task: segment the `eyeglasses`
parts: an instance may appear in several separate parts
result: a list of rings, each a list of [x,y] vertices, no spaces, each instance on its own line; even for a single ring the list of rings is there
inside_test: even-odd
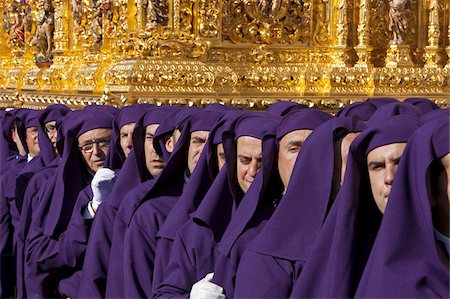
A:
[[[88,142],[82,145],[79,145],[80,150],[81,150],[86,153],[90,153],[93,152],[94,146],[94,144],[96,144],[102,149],[108,149],[110,146],[110,142],[111,138],[102,138],[92,141]]]

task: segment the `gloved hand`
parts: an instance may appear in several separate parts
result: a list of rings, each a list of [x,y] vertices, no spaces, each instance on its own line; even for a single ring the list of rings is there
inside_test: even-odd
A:
[[[115,181],[116,175],[114,171],[108,168],[100,168],[95,174],[91,182],[91,187],[93,194],[92,202],[92,206],[94,213],[103,201],[111,192]]]
[[[214,273],[208,273],[204,278],[194,284],[191,289],[190,294],[190,298],[195,299],[225,299],[225,295],[223,293],[223,288],[216,284],[211,282],[213,277]]]

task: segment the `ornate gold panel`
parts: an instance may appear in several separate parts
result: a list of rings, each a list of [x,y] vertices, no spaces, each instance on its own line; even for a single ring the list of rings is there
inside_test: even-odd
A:
[[[261,109],[280,99],[290,100],[332,111],[354,101],[363,100],[370,96],[390,96],[402,99],[411,96],[429,97],[443,107],[449,106],[450,38],[450,0],[180,0],[5,0],[0,5],[2,18],[0,50],[0,107],[17,105],[39,107],[58,102],[75,107],[93,103],[107,103],[120,106],[138,102],[150,102],[162,105],[204,105],[215,102],[255,109]]]

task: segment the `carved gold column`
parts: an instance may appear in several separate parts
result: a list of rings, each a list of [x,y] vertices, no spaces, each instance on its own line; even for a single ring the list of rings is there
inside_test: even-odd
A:
[[[369,58],[370,52],[370,48],[368,48],[368,37],[369,29],[368,31],[369,21],[369,16],[370,10],[368,9],[369,5],[369,0],[360,0],[359,9],[359,15],[357,31],[358,39],[358,44],[355,48],[356,52],[357,52],[358,60],[355,66],[358,67],[371,67],[372,65]]]
[[[430,68],[434,68],[438,67],[438,65],[440,58],[439,44],[440,30],[439,25],[440,27],[439,20],[439,4],[438,0],[430,0],[428,10],[429,8],[428,31],[428,45],[424,48],[425,52],[424,56],[425,60],[425,67]]]
[[[448,57],[446,66],[444,67],[450,69],[450,19],[449,17],[448,31],[447,29],[448,46],[446,48],[447,57]],[[449,8],[448,7],[450,13],[450,6]]]
[[[347,9],[348,11],[347,0],[336,0],[335,5],[335,9],[336,31],[336,43],[333,48],[333,67],[343,67],[347,66],[346,60],[348,60],[347,56],[350,49],[347,44],[348,32]]]
[[[55,10],[55,20],[54,43],[54,52],[64,52],[68,50],[68,31],[69,33],[68,26],[68,4],[67,0],[54,0]]]

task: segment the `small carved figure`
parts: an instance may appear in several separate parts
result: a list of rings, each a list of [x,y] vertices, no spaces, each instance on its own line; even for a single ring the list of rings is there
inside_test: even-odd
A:
[[[281,4],[281,0],[257,0],[257,4],[259,9],[260,14],[266,17],[273,17],[279,9]]]
[[[390,42],[390,44],[402,44],[404,41],[403,33],[404,35],[407,31],[408,27],[408,17],[410,12],[411,6],[410,0],[389,0],[389,7],[390,5],[389,14],[390,21],[389,25],[389,29],[393,34],[393,38]]]
[[[55,20],[54,11],[51,0],[45,0],[44,5],[44,15],[41,20],[37,25],[35,34],[31,41],[31,44],[36,47],[37,53],[36,57],[36,61],[42,62],[46,62],[51,61],[51,52],[53,45],[54,23]]]
[[[72,13],[75,25],[78,26],[80,26],[82,21],[82,5],[81,0],[72,0],[71,3]]]
[[[98,0],[93,2],[94,8],[93,21],[92,19],[91,28],[92,34],[94,38],[94,42],[91,48],[92,51],[96,51],[100,50],[102,43],[102,18],[103,14],[102,7],[102,0]]]
[[[158,25],[167,25],[168,19],[168,15],[167,0],[143,0],[142,3],[144,15],[145,25],[146,28],[151,28]]]
[[[23,19],[21,13],[20,14],[18,3],[12,2],[8,7],[8,9],[3,12],[3,27],[8,35],[8,43],[15,46],[22,48],[24,46],[25,36],[24,28],[25,28]]]

